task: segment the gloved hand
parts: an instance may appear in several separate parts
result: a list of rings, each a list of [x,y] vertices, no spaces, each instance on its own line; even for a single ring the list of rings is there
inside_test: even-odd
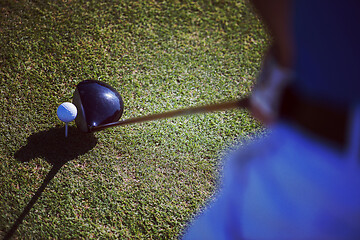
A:
[[[273,55],[270,53],[265,57],[259,74],[257,78],[257,82],[253,90],[250,100],[250,109],[254,117],[258,119],[266,125],[269,125],[277,120],[280,102],[281,95],[284,88],[292,81],[293,77],[293,73],[292,69],[280,66],[277,62]]]

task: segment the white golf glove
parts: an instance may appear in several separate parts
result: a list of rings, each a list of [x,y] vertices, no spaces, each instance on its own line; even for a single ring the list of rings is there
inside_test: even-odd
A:
[[[253,109],[256,109],[257,113],[260,114],[262,119],[266,118],[265,119],[266,122],[272,122],[276,120],[278,116],[279,107],[280,103],[280,99],[282,92],[286,85],[290,83],[293,78],[293,70],[280,66],[276,61],[274,57],[270,54],[263,61],[261,69],[257,78],[257,82],[254,88],[250,99],[250,103]]]

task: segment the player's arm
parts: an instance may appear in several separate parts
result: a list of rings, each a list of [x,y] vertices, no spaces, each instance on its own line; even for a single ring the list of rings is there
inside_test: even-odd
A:
[[[251,110],[254,116],[264,123],[269,124],[276,121],[279,102],[282,90],[286,84],[288,84],[292,77],[292,71],[294,59],[294,47],[293,32],[292,28],[293,24],[292,19],[292,0],[251,0],[257,12],[267,28],[272,38],[271,46],[266,57],[264,58],[260,73],[257,79],[257,83],[253,91],[251,99]]]
[[[288,68],[293,68],[294,50],[294,41],[293,37],[292,2],[291,0],[251,0],[250,2],[252,3],[261,18],[268,29],[269,32],[272,37],[272,51],[278,63],[282,66]]]

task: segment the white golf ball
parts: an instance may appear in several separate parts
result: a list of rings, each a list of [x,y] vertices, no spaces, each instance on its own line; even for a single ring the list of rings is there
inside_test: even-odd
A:
[[[73,121],[76,118],[77,114],[77,109],[75,105],[69,102],[64,102],[58,107],[57,111],[57,115],[60,120],[66,123]]]

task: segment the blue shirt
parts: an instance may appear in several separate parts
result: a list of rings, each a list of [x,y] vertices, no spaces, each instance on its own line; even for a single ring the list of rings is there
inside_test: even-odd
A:
[[[296,52],[296,65],[295,69],[297,77],[296,85],[300,92],[310,97],[316,98],[329,102],[348,106],[360,102],[360,31],[359,27],[360,21],[360,2],[357,0],[347,0],[343,1],[329,0],[294,0],[294,13]]]

